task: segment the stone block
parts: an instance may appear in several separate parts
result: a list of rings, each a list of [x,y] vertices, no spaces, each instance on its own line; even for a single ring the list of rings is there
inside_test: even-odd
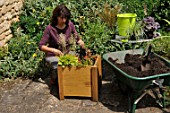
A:
[[[0,23],[3,23],[5,19],[4,15],[3,17],[2,15],[0,18]]]
[[[2,8],[1,13],[2,15],[6,13],[6,5],[3,5]]]
[[[5,41],[3,40],[1,41],[0,42],[0,47],[3,47],[5,45]]]
[[[4,33],[0,35],[0,41],[4,39],[6,35]]]
[[[5,0],[0,0],[0,7],[1,7],[5,4]]]
[[[7,20],[11,20],[12,19],[12,15],[11,12],[7,12],[4,16],[6,19]]]

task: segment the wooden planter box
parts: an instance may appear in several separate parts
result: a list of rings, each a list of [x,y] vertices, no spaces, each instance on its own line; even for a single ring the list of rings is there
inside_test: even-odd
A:
[[[98,101],[98,85],[102,84],[101,83],[102,70],[101,67],[101,58],[98,54],[94,65],[92,66],[86,66],[78,67],[74,66],[70,67],[66,67],[64,68],[60,66],[58,66],[58,76],[59,92],[59,96],[60,100],[64,100],[64,96],[77,96],[88,97],[92,97],[93,102],[94,101]]]

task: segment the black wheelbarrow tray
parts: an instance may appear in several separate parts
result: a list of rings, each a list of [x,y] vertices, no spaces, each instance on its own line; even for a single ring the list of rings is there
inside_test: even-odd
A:
[[[118,81],[119,84],[123,84],[123,88],[124,87],[126,86],[128,89],[128,99],[129,112],[135,113],[136,105],[141,98],[146,94],[142,93],[147,89],[151,88],[152,85],[153,87],[153,82],[155,82],[155,80],[163,80],[163,83],[160,85],[164,85],[169,86],[170,84],[170,72],[162,74],[152,75],[154,76],[141,77],[143,78],[136,77],[129,75],[120,69],[110,61],[108,60],[110,57],[114,60],[118,60],[115,62],[120,63],[124,63],[124,59],[126,54],[141,54],[143,53],[143,49],[136,49],[132,50],[129,50],[113,52],[107,53],[103,55],[103,59],[110,65],[113,70],[115,77]],[[154,53],[155,56],[159,58],[169,67],[170,67],[170,61]]]

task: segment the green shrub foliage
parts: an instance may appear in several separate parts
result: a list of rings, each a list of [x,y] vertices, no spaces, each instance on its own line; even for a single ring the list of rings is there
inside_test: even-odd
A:
[[[44,53],[39,50],[38,45],[43,33],[43,31],[48,24],[49,24],[53,9],[60,3],[64,3],[71,11],[72,16],[71,21],[73,21],[75,25],[77,30],[84,41],[88,49],[92,50],[93,53],[102,55],[108,52],[127,49],[131,49],[135,47],[140,47],[136,44],[135,46],[127,43],[119,44],[111,42],[112,36],[112,31],[104,21],[103,22],[97,13],[103,11],[103,4],[108,3],[112,9],[116,4],[121,3],[123,4],[122,8],[120,13],[136,13],[138,16],[137,20],[141,20],[145,17],[154,14],[155,19],[162,20],[160,19],[165,19],[169,20],[168,15],[169,17],[169,4],[170,4],[169,0],[24,0],[24,3],[22,11],[20,15],[20,21],[12,24],[11,29],[14,37],[9,41],[7,49],[0,49],[0,78],[15,78],[20,76],[30,78],[34,78],[39,77],[43,75],[48,75],[48,68],[46,68],[44,57]],[[155,11],[155,13],[151,12]]]

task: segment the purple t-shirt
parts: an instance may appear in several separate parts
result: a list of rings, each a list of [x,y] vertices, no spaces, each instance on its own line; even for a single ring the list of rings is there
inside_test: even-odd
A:
[[[55,49],[60,49],[62,52],[62,48],[60,46],[60,37],[61,39],[60,35],[61,33],[64,34],[66,43],[66,49],[68,53],[70,48],[70,45],[69,40],[72,34],[73,34],[76,42],[76,44],[79,40],[80,39],[74,25],[70,20],[67,26],[66,24],[66,27],[63,29],[62,30],[57,28],[58,27],[52,26],[54,25],[49,24],[44,31],[44,33],[41,40],[40,39],[39,46],[40,50],[43,45],[47,45],[48,43],[48,47],[57,48]],[[49,56],[55,56],[55,54],[50,52],[47,52],[46,55]]]

